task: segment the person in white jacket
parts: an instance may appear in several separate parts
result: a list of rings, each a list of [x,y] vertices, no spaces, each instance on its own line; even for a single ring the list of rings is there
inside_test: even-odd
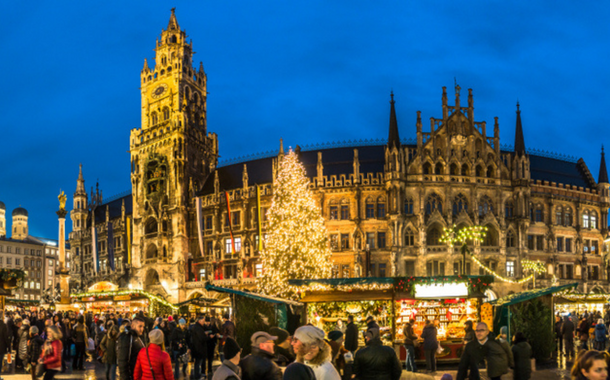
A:
[[[298,328],[294,334],[292,342],[293,349],[297,356],[296,360],[312,368],[317,380],[342,380],[339,374],[331,361],[331,347],[324,340],[324,331],[314,326],[307,325]]]

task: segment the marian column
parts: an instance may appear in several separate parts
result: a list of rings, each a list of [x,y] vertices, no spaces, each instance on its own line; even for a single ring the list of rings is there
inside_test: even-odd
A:
[[[59,226],[59,237],[58,241],[59,247],[59,261],[60,283],[61,304],[65,305],[70,304],[69,283],[70,277],[69,272],[66,267],[65,234],[65,218],[67,214],[65,207],[67,197],[62,190],[58,197],[60,205],[60,209],[56,212],[58,216]]]

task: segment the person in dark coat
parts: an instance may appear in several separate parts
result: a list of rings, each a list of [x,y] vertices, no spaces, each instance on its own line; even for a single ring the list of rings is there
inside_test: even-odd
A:
[[[206,316],[204,326],[207,335],[209,339],[207,341],[207,368],[208,378],[212,378],[212,362],[213,364],[215,350],[218,339],[219,331],[215,323],[211,320],[210,316]]]
[[[574,359],[574,337],[575,327],[573,323],[567,315],[564,319],[563,324],[561,328],[561,333],[563,337],[565,345],[565,352],[566,358],[570,359],[570,358]]]
[[[426,362],[426,368],[429,373],[436,372],[436,351],[438,347],[437,330],[433,323],[432,324],[430,320],[426,320],[426,324],[421,334],[421,338],[423,339],[423,346]]]
[[[349,315],[347,319],[348,323],[346,329],[345,336],[344,347],[353,354],[357,351],[358,347],[358,327],[354,323],[353,316]]]
[[[220,344],[219,351],[222,352],[222,348],[226,339],[230,337],[231,338],[235,339],[235,325],[230,319],[229,314],[223,314],[223,323],[220,332],[221,336],[222,336]],[[224,359],[224,354],[221,354],[221,361],[225,360]]]
[[[81,315],[78,318],[78,323],[74,326],[73,330],[73,334],[75,342],[76,356],[72,363],[73,370],[84,370],[85,358],[87,347],[88,340],[89,336],[87,327],[84,323],[84,319]]]
[[[199,315],[196,322],[190,329],[191,343],[191,353],[194,360],[194,370],[192,373],[194,379],[199,380],[205,372],[206,366],[205,366],[208,355],[207,351],[208,347],[207,341],[211,338],[206,334],[205,321],[205,315]]]
[[[556,318],[554,329],[556,341],[556,348],[558,352],[558,356],[561,356],[563,353],[563,335],[561,329],[562,331],[563,322],[561,318],[561,316],[557,315]]]
[[[228,336],[223,347],[223,355],[224,359],[220,367],[216,370],[212,379],[210,380],[240,380],[241,370],[239,366],[241,355],[241,349],[236,341]]]
[[[140,350],[146,347],[146,339],[144,332],[145,321],[141,317],[136,317],[131,323],[130,327],[125,329],[125,332],[119,336],[117,343],[117,362],[119,370],[119,376],[120,380],[133,380],[134,372],[138,356]]]
[[[373,316],[368,316],[366,319],[367,326],[367,330],[373,328],[378,328],[379,330],[379,326],[376,321],[375,321]]]
[[[304,364],[298,362],[294,362],[287,366],[284,372],[283,376],[283,380],[316,380],[315,374],[312,369],[308,366]]]
[[[254,333],[251,337],[252,352],[241,360],[240,365],[242,372],[242,380],[282,380],[282,374],[281,369],[273,362],[274,356],[274,341],[278,338],[262,331]]]
[[[371,328],[366,330],[365,337],[366,346],[357,351],[354,359],[353,368],[353,372],[358,380],[399,380],[402,373],[402,367],[394,350],[392,347],[383,345],[380,338],[378,328]]]
[[[530,379],[532,370],[531,363],[532,350],[527,340],[522,332],[517,332],[514,336],[511,350],[513,354],[514,364],[513,376],[514,380],[526,380]]]
[[[273,336],[279,337],[274,342],[275,357],[274,361],[278,366],[285,367],[296,359],[296,357],[291,351],[291,345],[290,334],[285,330],[281,328],[277,327],[271,327],[268,332]]]
[[[32,380],[36,380],[36,367],[38,360],[41,355],[42,351],[42,347],[44,343],[43,339],[39,336],[38,332],[38,328],[35,326],[31,326],[29,332],[30,336],[30,340],[27,349],[27,361],[31,364],[30,372],[32,376]]]
[[[475,332],[476,336],[476,340],[467,344],[464,348],[458,368],[457,380],[464,380],[467,378],[471,380],[476,380],[480,379],[478,364],[485,360],[487,364],[487,375],[493,380],[499,380],[503,374],[508,373],[508,359],[507,354],[500,344],[490,332],[486,324],[482,322],[477,324]],[[470,370],[470,374],[468,377],[468,370]]]
[[[116,380],[117,360],[117,340],[119,336],[119,330],[117,326],[113,324],[107,334],[105,334],[100,343],[100,347],[103,352],[102,361],[106,366],[106,380]]]
[[[590,321],[589,323],[588,318],[583,317],[580,322],[578,326],[579,339],[580,339],[581,346],[579,350],[581,349],[588,350],[589,330],[591,326]]]
[[[174,378],[177,379],[179,378],[179,374],[180,364],[182,364],[182,371],[184,376],[186,377],[186,371],[188,363],[187,361],[182,359],[187,352],[188,348],[187,332],[188,333],[186,320],[180,318],[179,322],[179,326],[173,329],[170,338],[170,351],[173,356],[175,363],[174,374]]]

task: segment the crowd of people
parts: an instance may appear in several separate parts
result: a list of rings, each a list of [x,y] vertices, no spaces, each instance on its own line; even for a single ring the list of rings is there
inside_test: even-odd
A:
[[[0,322],[0,369],[7,353],[15,356],[8,361],[18,371],[30,373],[33,380],[42,376],[48,380],[71,367],[73,372],[83,371],[88,360],[104,363],[106,380],[172,380],[181,378],[199,380],[352,380],[399,380],[404,369],[392,347],[382,344],[379,327],[372,316],[367,317],[363,337],[352,316],[348,317],[346,325],[340,319],[332,332],[326,332],[310,324],[299,327],[293,334],[279,327],[272,327],[265,331],[256,331],[250,338],[250,354],[242,357],[242,349],[236,339],[236,327],[228,314],[221,317],[201,314],[191,318],[184,315],[167,315],[154,318],[142,311],[130,315],[110,313],[101,314],[48,311],[30,311],[8,312]],[[505,326],[496,337],[486,324],[466,321],[464,341],[456,380],[480,378],[479,369],[482,362],[486,363],[487,375],[491,380],[500,379],[511,369],[515,380],[529,380],[532,372],[532,349],[523,333],[519,332],[508,338]],[[610,356],[606,350],[608,339],[607,324],[599,313],[589,313],[576,320],[557,317],[555,328],[558,353],[573,361],[572,375],[574,379],[607,380],[607,366]],[[413,332],[414,320],[403,326],[406,353],[405,370],[412,372],[419,371],[415,362],[416,347],[421,343],[426,363],[425,373],[436,373],[436,353],[441,349],[437,337],[439,321],[427,321],[420,337]],[[578,340],[578,355],[574,354],[574,340]],[[221,366],[212,366],[217,358]],[[365,346],[359,347],[362,337]]]

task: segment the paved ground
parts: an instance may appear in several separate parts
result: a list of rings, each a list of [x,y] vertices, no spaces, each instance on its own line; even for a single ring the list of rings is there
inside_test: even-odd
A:
[[[569,369],[572,365],[571,361],[567,363],[562,359],[540,368],[533,374],[531,380],[570,380]],[[76,371],[72,372],[71,367],[66,374],[57,374],[56,380],[69,379],[84,379],[88,380],[105,379],[105,368],[103,364],[99,363],[87,362],[85,371]],[[443,374],[447,373],[451,374],[454,378],[457,374],[457,365],[439,366],[437,373],[433,374],[434,380],[439,380]],[[2,378],[8,380],[30,380],[31,376],[22,372],[15,374],[13,370],[11,375],[3,370]],[[432,377],[414,377],[405,371],[402,378],[406,380],[413,379],[429,379]],[[503,375],[503,380],[513,380],[512,374]],[[178,380],[186,380],[182,375]],[[190,374],[190,367],[186,372]],[[220,364],[218,361],[214,364]]]

